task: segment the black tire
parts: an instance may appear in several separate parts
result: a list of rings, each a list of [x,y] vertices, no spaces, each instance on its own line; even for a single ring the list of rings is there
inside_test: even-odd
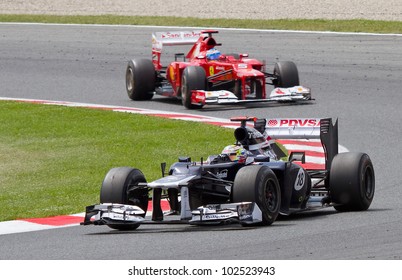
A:
[[[368,209],[373,199],[375,190],[375,178],[373,165],[368,155],[364,153],[351,153],[349,152],[337,154],[332,161],[330,172],[330,193],[333,204],[339,204],[333,207],[339,211],[363,211]]]
[[[276,79],[275,87],[279,87],[288,88],[300,85],[299,78],[298,70],[297,67],[294,62],[288,61],[284,61],[286,62],[278,62],[275,64],[274,71],[274,75]]]
[[[239,100],[242,100],[242,85],[241,80],[237,80],[236,82],[235,80],[235,83],[233,91],[236,96]]]
[[[195,109],[202,108],[204,105],[195,105],[191,103],[191,90],[206,90],[206,74],[203,68],[199,66],[189,66],[184,69],[182,76],[181,92],[182,102],[184,106],[188,109]]]
[[[252,84],[253,90],[255,93],[255,98],[258,99],[262,99],[262,96],[263,88],[259,80],[254,80],[256,81],[252,81]]]
[[[155,68],[151,60],[145,59],[136,59],[129,61],[126,70],[126,87],[127,93],[130,99],[137,101],[144,100],[148,100],[152,99],[155,88]]]
[[[110,170],[106,175],[103,181],[100,193],[100,203],[114,203],[139,206],[146,214],[148,206],[148,189],[143,187],[139,187],[137,183],[143,182],[147,182],[143,174],[140,170],[128,167],[118,167]],[[107,225],[111,228],[121,230],[135,230],[140,225]],[[144,213],[143,217],[145,217]]]
[[[276,219],[279,213],[281,199],[281,195],[279,183],[275,174],[269,167],[261,165],[252,165],[241,168],[236,175],[232,191],[232,198],[233,202],[255,202],[262,211],[262,220],[261,225],[267,226],[272,224]]]

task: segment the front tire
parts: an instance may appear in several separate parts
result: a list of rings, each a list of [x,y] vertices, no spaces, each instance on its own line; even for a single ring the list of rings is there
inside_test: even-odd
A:
[[[126,70],[126,90],[128,95],[130,99],[137,101],[144,100],[148,100],[152,99],[155,88],[155,68],[151,60],[145,59],[135,59],[129,61]]]
[[[182,76],[181,92],[182,96],[182,102],[184,106],[188,109],[198,109],[203,107],[203,104],[192,104],[191,101],[192,90],[206,90],[206,74],[203,68],[199,66],[189,66],[184,69]]]
[[[330,194],[333,203],[338,204],[333,207],[337,210],[342,212],[347,211],[363,211],[368,209],[373,199],[375,190],[375,180],[374,169],[371,160],[367,154],[363,153],[352,153],[342,153],[335,156],[332,162],[330,172]]]
[[[274,73],[273,73],[276,78],[275,88],[276,87],[288,88],[300,85],[299,78],[298,70],[297,67],[294,62],[288,61],[284,61],[286,62],[277,62],[274,67]]]
[[[113,203],[139,206],[146,214],[148,205],[148,188],[138,186],[138,183],[146,183],[146,180],[143,174],[140,170],[128,167],[118,167],[110,170],[106,175],[103,181],[100,193],[100,203]],[[121,230],[133,230],[139,227],[139,225],[107,225],[111,228]],[[142,217],[146,217],[144,213]]]
[[[255,202],[262,211],[262,220],[261,225],[267,226],[272,224],[276,219],[279,213],[281,197],[281,195],[279,183],[275,174],[269,167],[261,165],[252,165],[241,168],[236,175],[234,182],[232,193],[232,198],[233,202]]]

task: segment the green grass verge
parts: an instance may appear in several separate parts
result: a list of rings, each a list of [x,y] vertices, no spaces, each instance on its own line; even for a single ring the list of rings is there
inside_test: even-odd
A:
[[[154,180],[160,176],[159,162],[165,161],[169,164],[175,162],[180,155],[189,155],[196,159],[220,152],[223,146],[234,141],[232,130],[198,123],[168,120],[138,115],[92,110],[80,108],[71,108],[43,105],[36,105],[1,101],[0,106],[0,159],[0,221],[22,218],[40,217],[82,212],[86,205],[98,202],[100,186],[104,176],[110,168],[118,166],[133,166],[141,169],[149,180]],[[6,15],[0,15],[0,22],[27,22],[50,23],[149,25],[204,27],[220,27],[287,30],[306,30],[352,32],[387,33],[402,34],[402,22],[362,20],[258,20],[185,18],[169,17],[136,17],[107,15],[99,16]]]
[[[291,19],[269,20],[231,19],[205,19],[186,17],[165,17],[143,16],[119,16],[111,15],[89,16],[67,16],[45,15],[16,15],[0,14],[0,22],[28,22],[51,23],[99,24],[113,24],[136,25],[176,26],[203,27],[249,28],[254,29],[298,30],[315,31],[361,32],[378,33],[389,33],[402,34],[402,21],[384,21],[359,19],[353,20],[325,20]]]
[[[104,176],[111,168],[121,166],[132,166],[142,170],[148,181],[161,177],[160,163],[165,160],[168,166],[177,161],[178,156],[191,156],[194,161],[212,154],[218,154],[224,146],[233,142],[233,130],[200,123],[164,119],[155,117],[91,109],[21,103],[17,102],[0,101],[0,179],[0,221],[67,214],[83,212],[87,205],[99,202],[99,191]]]

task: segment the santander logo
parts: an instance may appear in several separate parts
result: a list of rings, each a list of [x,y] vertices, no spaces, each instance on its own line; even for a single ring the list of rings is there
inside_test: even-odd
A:
[[[162,39],[172,39],[189,38],[196,38],[200,36],[202,34],[199,32],[192,31],[190,32],[165,32],[161,33]]]
[[[320,125],[320,119],[269,119],[267,123],[268,127],[315,127],[319,127]]]

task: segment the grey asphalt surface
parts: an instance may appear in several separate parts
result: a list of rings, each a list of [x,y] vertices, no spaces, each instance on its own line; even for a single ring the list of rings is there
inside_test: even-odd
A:
[[[179,102],[160,97],[146,102],[134,102],[129,100],[125,92],[124,75],[127,60],[136,57],[150,57],[150,33],[162,28],[135,27],[34,25],[0,24],[0,96],[70,101],[148,108],[228,118],[236,115],[254,115],[260,117],[339,117],[339,142],[350,150],[367,152],[372,159],[376,173],[376,195],[369,211],[356,213],[338,213],[331,209],[301,214],[279,220],[272,227],[258,228],[242,228],[238,226],[212,227],[201,228],[183,225],[173,225],[156,227],[145,225],[133,232],[116,232],[104,227],[73,227],[0,236],[0,259],[402,259],[402,214],[400,202],[402,194],[398,172],[401,165],[401,114],[402,36],[365,35],[222,30],[215,38],[224,44],[220,49],[224,52],[248,52],[250,56],[267,60],[268,69],[272,69],[275,61],[292,60],[298,65],[302,84],[311,88],[316,101],[309,105],[291,106],[280,105],[213,107],[188,112]],[[165,55],[167,63],[177,49],[171,48]]]

